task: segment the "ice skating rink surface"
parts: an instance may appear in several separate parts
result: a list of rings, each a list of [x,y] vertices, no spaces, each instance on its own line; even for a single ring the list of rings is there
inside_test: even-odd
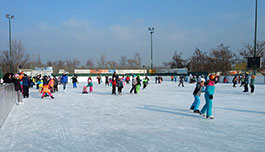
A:
[[[34,87],[30,92],[30,99],[24,99],[24,105],[14,106],[2,127],[0,130],[0,152],[43,152],[47,151],[52,152],[163,152],[176,152],[180,151],[187,152],[198,152],[233,151],[237,152],[264,151],[265,147],[265,85],[256,85],[256,93],[254,96],[247,93],[242,93],[242,87],[232,88],[232,84],[217,84],[213,102],[213,110],[214,120],[206,119],[199,115],[188,111],[194,99],[192,93],[196,84],[185,84],[184,88],[178,87],[176,82],[167,81],[161,84],[157,84],[150,82],[146,90],[140,90],[140,93],[136,95],[128,93],[132,85],[126,85],[121,96],[117,96],[111,95],[111,88],[103,84],[99,85],[94,82],[94,92],[91,94],[81,94],[84,83],[78,84],[78,89],[73,89],[71,84],[68,84],[66,92],[62,92],[62,86],[60,86],[58,93],[54,93],[55,100],[48,98],[41,99],[41,96]],[[200,109],[205,102],[203,93],[202,93]]]

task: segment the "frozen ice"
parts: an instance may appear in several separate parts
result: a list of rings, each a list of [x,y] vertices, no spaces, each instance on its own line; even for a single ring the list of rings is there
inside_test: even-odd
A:
[[[72,84],[68,84],[66,93],[62,91],[61,85],[58,93],[54,93],[55,99],[46,98],[42,99],[40,95],[35,88],[30,90],[30,98],[24,100],[25,105],[14,105],[5,122],[0,130],[0,152],[7,152],[11,151],[18,152],[27,152],[31,151],[38,152],[50,151],[63,152],[72,152],[76,151],[83,152],[175,152],[179,151],[188,152],[195,152],[233,151],[237,152],[264,151],[265,147],[265,85],[256,85],[255,96],[248,93],[243,93],[240,87],[233,88],[231,84],[216,84],[216,89],[213,101],[213,112],[214,120],[206,119],[199,115],[189,111],[190,106],[194,100],[192,94],[195,84],[189,84],[185,83],[185,87],[178,87],[176,82],[166,81],[161,84],[155,84],[152,80],[149,84],[146,90],[140,90],[139,94],[130,94],[129,91],[132,85],[126,85],[122,95],[111,95],[111,87],[94,83],[94,92],[90,94],[81,94],[85,82],[79,83],[77,89],[72,88]],[[202,107],[205,101],[202,93],[200,108]]]

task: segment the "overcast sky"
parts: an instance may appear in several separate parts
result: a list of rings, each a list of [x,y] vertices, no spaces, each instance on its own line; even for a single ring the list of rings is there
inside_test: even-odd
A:
[[[8,21],[5,17],[6,12],[16,16],[12,23],[12,37],[23,42],[26,52],[34,56],[41,55],[42,61],[77,58],[83,63],[88,59],[92,58],[95,62],[102,54],[106,55],[108,60],[113,60],[118,61],[122,54],[131,59],[135,53],[139,53],[143,60],[143,64],[150,65],[150,35],[148,31],[148,27],[155,27],[155,33],[153,34],[154,62],[154,66],[161,65],[165,61],[169,61],[176,50],[183,53],[184,58],[192,55],[196,47],[204,51],[209,51],[213,48],[222,43],[230,46],[232,50],[236,52],[244,44],[253,42],[254,34],[254,18],[255,0],[85,0],[81,1],[75,0],[45,0],[41,1],[33,0],[2,0],[0,3],[0,50],[8,50]],[[258,40],[265,40],[265,0],[259,0],[258,33]]]

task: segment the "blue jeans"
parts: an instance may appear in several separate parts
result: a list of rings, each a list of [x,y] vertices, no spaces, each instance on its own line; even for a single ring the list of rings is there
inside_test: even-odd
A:
[[[194,94],[194,99],[195,99],[193,103],[190,108],[191,110],[192,106],[194,111],[199,109],[200,101],[200,97],[199,96],[195,96]]]
[[[77,88],[77,84],[75,83],[73,83],[73,88]]]
[[[65,91],[66,87],[66,82],[63,82],[63,88]]]
[[[206,116],[212,116],[212,99],[209,99],[209,96],[205,96],[206,103],[203,107],[201,111],[202,114],[206,114]]]

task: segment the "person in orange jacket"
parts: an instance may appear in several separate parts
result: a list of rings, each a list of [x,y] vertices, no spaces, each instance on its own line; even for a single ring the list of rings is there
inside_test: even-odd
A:
[[[54,98],[50,91],[49,86],[47,83],[44,83],[42,89],[41,94],[42,92],[42,97],[40,98],[44,98],[45,94],[48,94],[53,100]]]
[[[48,84],[49,88],[51,91],[52,94],[54,91],[54,80],[52,76]]]

